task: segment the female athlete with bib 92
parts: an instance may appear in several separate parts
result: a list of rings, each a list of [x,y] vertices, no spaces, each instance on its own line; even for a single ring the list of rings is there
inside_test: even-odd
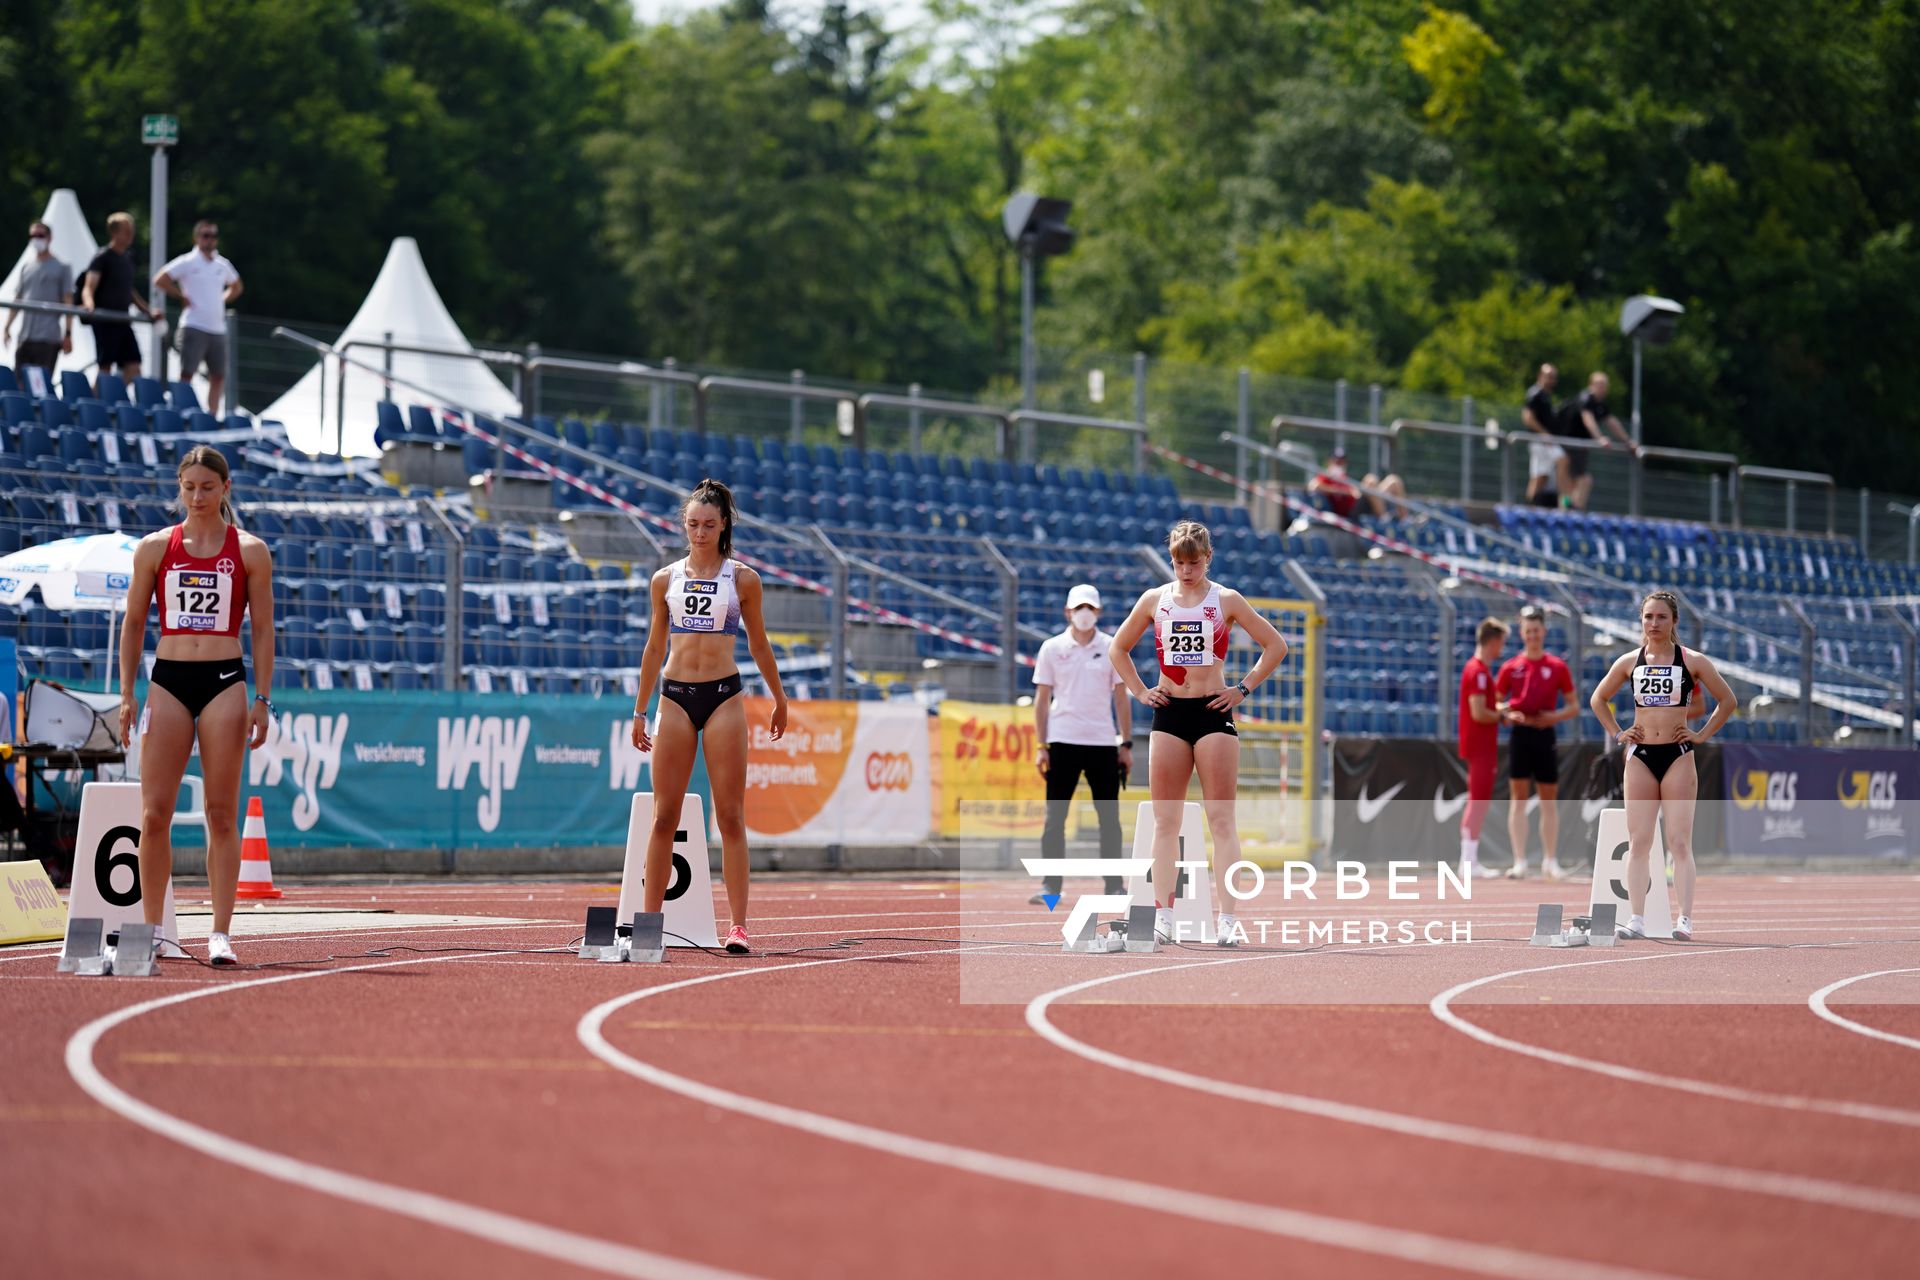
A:
[[[1630,897],[1630,918],[1618,931],[1624,938],[1644,937],[1645,897],[1651,886],[1650,858],[1657,819],[1662,819],[1666,848],[1673,863],[1677,917],[1673,937],[1690,941],[1696,877],[1692,841],[1698,786],[1693,747],[1710,739],[1737,711],[1737,698],[1710,660],[1700,653],[1684,651],[1675,634],[1679,600],[1672,592],[1655,591],[1644,598],[1641,607],[1643,646],[1618,658],[1592,694],[1589,703],[1604,729],[1628,746],[1623,776],[1629,835],[1627,881]],[[1715,703],[1710,720],[1697,731],[1687,725],[1697,687],[1704,687]],[[1629,687],[1636,710],[1632,725],[1619,729],[1611,701],[1624,684]]]
[[[1189,781],[1198,772],[1212,838],[1215,899],[1220,911],[1215,941],[1223,947],[1245,939],[1230,908],[1226,887],[1228,869],[1240,858],[1235,807],[1240,744],[1231,712],[1283,661],[1289,648],[1277,630],[1238,593],[1210,581],[1206,575],[1212,556],[1210,532],[1198,522],[1183,521],[1171,529],[1168,545],[1175,581],[1144,593],[1114,635],[1109,656],[1134,699],[1154,708],[1149,747],[1149,788],[1154,807],[1153,866],[1157,940],[1173,940],[1172,908],[1178,880],[1175,864]],[[1223,674],[1230,632],[1236,622],[1263,651],[1252,669],[1236,684],[1228,685]],[[1160,680],[1150,689],[1137,672],[1130,651],[1149,627],[1153,627]]]
[[[177,467],[182,523],[145,536],[137,547],[122,632],[120,729],[123,743],[136,713],[134,689],[143,651],[148,610],[158,591],[161,628],[141,727],[140,778],[143,810],[138,860],[143,918],[160,925],[173,866],[170,833],[180,784],[197,737],[205,785],[206,865],[214,910],[207,957],[216,966],[238,963],[228,935],[241,863],[238,803],[245,750],[262,746],[268,733],[274,645],[271,556],[265,543],[234,525],[228,462],[217,450],[202,444],[187,451]],[[250,614],[256,693],[249,705],[239,636],[242,613]]]
[[[784,733],[789,709],[762,619],[762,585],[755,571],[730,558],[735,511],[729,488],[715,479],[702,479],[681,509],[689,555],[655,573],[651,582],[651,624],[643,655],[631,736],[635,749],[652,752],[653,818],[644,871],[643,911],[660,912],[671,873],[672,848],[697,746],[704,747],[731,921],[724,948],[732,954],[747,954],[751,948],[746,929],[749,860],[744,813],[748,729],[735,655],[735,640],[744,625],[752,657],[775,701],[768,732],[777,741]],[[650,734],[644,716],[657,679],[664,677],[657,725]]]

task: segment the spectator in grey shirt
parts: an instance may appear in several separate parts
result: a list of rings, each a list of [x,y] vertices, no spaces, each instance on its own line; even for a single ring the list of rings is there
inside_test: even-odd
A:
[[[72,351],[72,316],[7,308],[4,329],[0,329],[0,346],[11,340],[16,320],[20,320],[20,340],[15,352],[16,372],[25,386],[28,366],[37,366],[45,370],[48,393],[52,393],[54,369],[60,355]],[[30,246],[35,256],[21,271],[14,299],[72,305],[74,289],[73,269],[51,253],[51,227],[37,220],[29,228]]]

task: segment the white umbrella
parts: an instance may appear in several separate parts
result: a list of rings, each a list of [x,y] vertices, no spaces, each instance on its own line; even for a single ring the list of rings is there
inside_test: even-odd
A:
[[[137,539],[120,532],[69,538],[25,548],[0,557],[0,603],[17,606],[35,586],[48,608],[63,611],[109,609],[116,623],[132,578]],[[117,673],[112,653],[117,641],[117,625],[109,625],[108,670]]]

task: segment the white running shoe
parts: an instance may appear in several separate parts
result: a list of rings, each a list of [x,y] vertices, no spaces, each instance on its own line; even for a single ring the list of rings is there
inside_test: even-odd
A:
[[[1556,861],[1549,860],[1543,863],[1542,870],[1542,876],[1546,879],[1552,881],[1563,881],[1569,878],[1568,873],[1562,869]]]
[[[1691,941],[1693,933],[1690,917],[1685,915],[1678,917],[1673,929],[1673,937],[1679,941]]]
[[[1642,939],[1646,937],[1644,916],[1636,915],[1630,917],[1626,923],[1616,926],[1616,937],[1624,939]]]
[[[1485,880],[1503,877],[1502,873],[1484,864],[1475,863],[1472,868],[1472,875],[1476,878]]]
[[[170,940],[163,937],[157,938],[156,959],[185,959],[190,958],[187,952]]]
[[[1235,947],[1239,945],[1241,931],[1235,915],[1223,913],[1218,916],[1216,927],[1216,945],[1223,948]]]
[[[208,955],[209,963],[216,966],[233,966],[239,963],[228,934],[215,932],[208,936]]]
[[[1155,916],[1154,934],[1156,942],[1163,945],[1172,943],[1175,938],[1173,916],[1171,908],[1157,908]]]
[[[1517,862],[1505,872],[1505,878],[1517,880],[1524,880],[1527,875],[1527,865],[1523,862]]]

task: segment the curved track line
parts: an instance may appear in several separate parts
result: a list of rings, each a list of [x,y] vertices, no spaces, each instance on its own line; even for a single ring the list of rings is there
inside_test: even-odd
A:
[[[1827,998],[1833,993],[1854,983],[1888,975],[1920,973],[1920,968],[1903,968],[1861,974],[1835,982],[1813,993],[1808,1000],[1809,1008],[1818,1016],[1851,1032],[1920,1051],[1920,1039],[1900,1035],[1879,1029],[1835,1013],[1828,1005]]]
[[[1050,1008],[1059,999],[1091,988],[1167,970],[1142,969],[1107,976],[1064,986],[1035,997],[1026,1007],[1026,1022],[1034,1031],[1063,1050],[1099,1064],[1164,1083],[1229,1099],[1409,1136],[1632,1175],[1653,1176],[1675,1181],[1913,1219],[1920,1218],[1920,1196],[1826,1179],[1743,1168],[1551,1139],[1225,1081],[1136,1058],[1089,1044],[1060,1029],[1049,1017]],[[1207,962],[1189,968],[1283,958],[1259,956]]]
[[[642,999],[720,981],[789,970],[855,962],[869,958],[858,956],[707,975],[626,993],[593,1007],[579,1020],[577,1036],[591,1053],[614,1068],[669,1092],[766,1122],[881,1153],[1040,1189],[1408,1262],[1523,1280],[1548,1274],[1580,1280],[1644,1280],[1650,1273],[1574,1258],[1558,1257],[1194,1192],[912,1136],[728,1091],[668,1071],[618,1050],[606,1039],[604,1028],[609,1016]]]
[[[1734,953],[1760,948],[1718,948],[1710,950],[1687,950],[1595,961],[1584,961],[1512,970],[1461,983],[1433,997],[1428,1008],[1439,1021],[1489,1046],[1560,1065],[1632,1082],[1657,1086],[1722,1100],[1793,1111],[1836,1115],[1849,1118],[1920,1128],[1920,1112],[1889,1106],[1775,1093],[1660,1073],[1591,1059],[1514,1040],[1473,1024],[1451,1010],[1451,1001],[1468,991],[1504,979],[1560,969]]]
[[[150,1012],[225,993],[364,970],[456,961],[464,957],[436,956],[273,977],[240,984],[225,984],[143,1002],[98,1018],[77,1030],[67,1043],[64,1062],[77,1085],[98,1103],[140,1127],[209,1156],[283,1182],[555,1260],[616,1275],[661,1280],[742,1280],[737,1273],[572,1232],[441,1196],[340,1171],[261,1148],[203,1128],[135,1098],[105,1078],[94,1063],[94,1048],[109,1030]]]

